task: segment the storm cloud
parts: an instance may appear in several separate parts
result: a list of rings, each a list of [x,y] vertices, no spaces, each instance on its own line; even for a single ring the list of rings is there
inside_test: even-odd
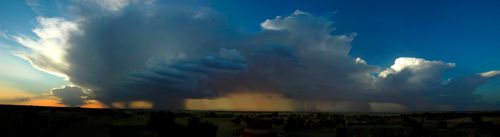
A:
[[[94,91],[94,98],[110,106],[115,102],[128,102],[142,100],[152,102],[157,109],[182,109],[184,99],[203,98],[213,98],[240,91],[272,92],[300,102],[310,102],[309,105],[297,105],[295,109],[315,111],[326,109],[318,105],[335,104],[345,106],[345,111],[372,111],[372,103],[390,103],[402,106],[406,110],[455,109],[469,109],[465,106],[474,106],[479,97],[473,93],[478,87],[499,75],[498,71],[494,71],[449,79],[444,79],[444,73],[456,64],[408,57],[397,58],[391,67],[383,68],[372,65],[360,58],[350,56],[351,44],[357,33],[336,34],[334,24],[326,17],[316,16],[298,9],[289,15],[264,20],[260,25],[261,31],[250,34],[239,33],[236,28],[227,22],[225,17],[209,7],[159,4],[152,1],[135,1],[119,0],[106,2],[94,1],[84,1],[72,2],[71,11],[72,18],[53,18],[41,17],[37,19],[39,26],[33,30],[37,37],[15,36],[15,40],[27,48],[17,54],[28,61],[36,68],[54,74],[64,76],[74,85]],[[82,94],[67,96],[60,96],[65,104],[72,106],[82,105]],[[325,110],[336,110],[337,105],[331,105]],[[69,91],[57,91],[57,96]]]

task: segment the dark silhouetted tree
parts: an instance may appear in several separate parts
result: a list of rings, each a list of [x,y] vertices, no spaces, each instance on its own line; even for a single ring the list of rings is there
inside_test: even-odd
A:
[[[173,136],[177,136],[182,133],[182,131],[180,127],[176,122],[175,124],[175,117],[173,113],[169,112],[159,112],[157,113],[152,113],[147,123],[148,127],[153,131],[157,133],[162,137]]]
[[[193,117],[189,119],[187,127],[187,135],[190,137],[216,137],[217,135],[218,127],[215,125],[207,122],[203,122],[199,120],[201,119],[194,117]]]
[[[477,115],[475,115],[471,117],[471,119],[474,123],[478,124],[482,122],[483,122],[481,117]]]

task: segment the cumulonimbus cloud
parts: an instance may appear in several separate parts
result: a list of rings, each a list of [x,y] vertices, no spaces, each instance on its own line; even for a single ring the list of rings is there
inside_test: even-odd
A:
[[[86,11],[100,6],[88,6],[94,2],[72,6],[76,11],[73,19],[38,17],[39,26],[34,31],[37,37],[15,36],[15,40],[28,49],[17,54],[39,69],[67,77],[70,82],[83,88],[95,91],[95,99],[112,106],[112,102],[127,102],[137,100],[152,101],[157,108],[182,108],[184,98],[211,98],[238,91],[261,91],[278,93],[295,100],[309,102],[336,103],[345,105],[352,111],[371,111],[370,103],[393,103],[411,110],[448,108],[465,110],[467,106],[474,106],[478,96],[473,94],[476,88],[499,75],[496,71],[449,79],[443,79],[444,72],[453,68],[456,64],[439,61],[429,61],[424,59],[404,57],[396,59],[395,64],[388,68],[371,65],[362,59],[349,56],[352,41],[357,33],[341,34],[333,34],[334,28],[333,23],[328,18],[317,16],[298,10],[289,15],[265,20],[261,24],[262,31],[251,34],[242,34],[224,21],[224,17],[208,7],[194,7],[183,5],[165,5],[152,2],[128,1],[119,1],[110,2],[112,9]],[[305,107],[297,104],[297,109],[306,110],[318,110],[315,106]],[[73,105],[81,105],[80,101],[65,103]]]

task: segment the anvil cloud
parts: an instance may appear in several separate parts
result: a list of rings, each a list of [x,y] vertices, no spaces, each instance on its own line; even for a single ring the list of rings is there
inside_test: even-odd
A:
[[[388,68],[371,65],[361,58],[350,57],[351,43],[356,38],[357,33],[335,34],[334,23],[325,17],[312,15],[304,11],[297,10],[290,14],[265,20],[260,24],[261,31],[250,34],[238,32],[236,27],[226,22],[225,17],[208,7],[198,7],[179,4],[170,5],[158,4],[152,1],[115,0],[117,1],[83,1],[71,2],[71,18],[53,17],[38,17],[39,26],[32,30],[37,37],[14,36],[15,40],[27,49],[16,54],[28,61],[36,68],[54,74],[64,76],[73,84],[84,89],[94,91],[92,96],[81,98],[86,93],[80,92],[76,95],[65,94],[68,88],[72,91],[78,87],[68,87],[52,91],[54,95],[62,98],[62,102],[72,106],[82,105],[85,98],[98,100],[110,106],[116,102],[130,102],[139,100],[152,102],[157,109],[182,109],[184,99],[213,98],[240,91],[270,92],[283,95],[298,102],[310,102],[311,106],[296,105],[296,110],[316,111],[325,108],[317,106],[324,104],[342,104],[349,109],[341,111],[371,111],[375,104],[395,104],[407,110],[440,110],[444,109],[461,110],[485,106],[476,102],[479,97],[473,93],[478,87],[499,75],[498,70],[449,79],[443,76],[446,71],[454,68],[456,64],[410,57],[401,57],[396,59],[394,65]],[[336,110],[332,106],[326,110]]]

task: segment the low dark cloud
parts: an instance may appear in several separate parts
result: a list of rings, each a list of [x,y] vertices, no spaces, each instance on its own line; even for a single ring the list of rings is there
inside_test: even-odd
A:
[[[449,79],[444,79],[443,74],[456,65],[450,63],[414,58],[398,58],[390,69],[371,65],[362,59],[349,56],[352,42],[357,33],[335,34],[333,23],[328,18],[317,16],[298,10],[289,15],[268,19],[260,23],[262,31],[251,34],[239,33],[234,26],[226,23],[226,18],[208,7],[198,7],[179,4],[171,5],[137,1],[114,1],[109,3],[94,1],[74,4],[71,9],[74,17],[70,20],[62,18],[39,18],[39,27],[34,30],[38,38],[19,36],[15,37],[18,42],[30,49],[18,55],[31,62],[33,66],[45,71],[66,76],[70,82],[83,88],[95,91],[95,99],[110,106],[114,102],[128,102],[142,100],[153,102],[156,108],[178,109],[183,107],[183,100],[191,98],[212,98],[239,91],[248,91],[271,92],[281,94],[298,102],[310,102],[311,105],[297,105],[296,110],[337,110],[335,105],[325,108],[326,104],[342,104],[343,111],[370,111],[372,103],[390,103],[402,106],[405,110],[468,109],[477,105],[478,96],[473,93],[479,86],[498,76],[497,71]],[[82,89],[75,87],[66,87],[51,92],[62,99],[62,103],[72,106],[84,104]]]
[[[17,97],[19,98],[14,98],[0,99],[0,103],[11,103],[15,102],[13,103],[20,102],[26,102],[31,100],[31,97]]]
[[[85,90],[81,88],[76,86],[65,86],[61,88],[52,89],[49,94],[50,96],[54,96],[60,98],[60,103],[71,107],[75,107],[80,106],[86,104],[84,99],[88,96],[84,91]]]

